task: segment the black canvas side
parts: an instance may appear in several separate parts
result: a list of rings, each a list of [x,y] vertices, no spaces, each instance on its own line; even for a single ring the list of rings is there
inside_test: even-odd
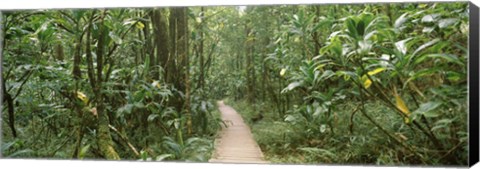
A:
[[[469,7],[469,33],[470,31],[469,40],[469,90],[469,166],[473,166],[475,164],[479,161],[479,18],[479,8],[474,3],[470,2]]]

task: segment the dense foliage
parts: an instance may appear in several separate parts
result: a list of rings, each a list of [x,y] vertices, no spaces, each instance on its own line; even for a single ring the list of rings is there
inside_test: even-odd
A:
[[[5,32],[3,70],[3,84],[4,100],[2,154],[6,157],[90,158],[121,159],[182,160],[207,161],[213,146],[213,137],[220,125],[218,113],[214,112],[213,99],[195,84],[182,85],[186,78],[190,77],[184,69],[188,68],[189,38],[187,18],[195,12],[182,7],[168,10],[164,9],[122,9],[66,10],[55,11],[49,10],[4,12],[3,27]],[[177,64],[170,66],[175,71],[167,73],[163,66],[165,57]],[[160,38],[166,38],[178,47],[165,46]],[[167,16],[171,23],[166,23]],[[191,90],[192,85],[197,88]],[[167,25],[170,29],[164,30]]]
[[[79,158],[207,161],[214,146],[213,140],[222,123],[213,101],[223,99],[238,110],[251,126],[256,139],[269,161],[276,163],[300,163],[466,165],[468,159],[467,104],[467,78],[468,2],[453,3],[332,5],[295,5],[232,7],[179,7],[147,9],[48,10],[4,12],[2,26],[4,34],[3,53],[3,93],[2,154],[6,157]]]

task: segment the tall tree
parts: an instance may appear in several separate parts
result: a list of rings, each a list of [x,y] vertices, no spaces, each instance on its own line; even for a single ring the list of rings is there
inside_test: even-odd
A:
[[[201,22],[199,26],[200,32],[199,30],[200,42],[197,53],[199,58],[199,66],[200,68],[198,86],[202,91],[204,86],[205,81],[205,77],[204,79],[205,74],[204,55],[204,33],[204,22],[205,12],[204,7],[201,7],[200,16],[200,20]]]
[[[245,46],[246,66],[246,70],[247,84],[247,92],[248,96],[247,96],[250,103],[254,103],[255,101],[255,83],[256,79],[255,72],[255,60],[254,53],[255,33],[253,29],[251,27],[251,21],[249,20],[248,19],[245,25],[245,31],[246,37]]]
[[[120,158],[117,152],[113,147],[112,139],[110,134],[109,123],[108,117],[105,111],[104,99],[104,95],[102,90],[103,80],[104,53],[105,45],[105,38],[108,33],[107,29],[103,22],[106,14],[106,10],[103,10],[100,15],[99,21],[96,25],[98,28],[98,37],[96,37],[97,42],[95,54],[96,54],[96,72],[95,72],[92,55],[93,52],[91,48],[92,44],[92,34],[94,23],[93,21],[96,11],[93,11],[90,18],[86,37],[86,52],[88,72],[89,80],[92,88],[95,95],[96,111],[98,118],[98,127],[97,142],[100,149],[106,159],[120,160]]]
[[[175,66],[169,64],[169,45],[168,32],[166,18],[164,15],[165,12],[164,9],[155,9],[152,13],[151,20],[153,24],[154,28],[155,39],[154,44],[155,42],[156,56],[156,65],[160,65],[163,69],[164,73],[163,77],[168,77],[172,76],[169,74],[173,73],[170,69],[170,67]],[[156,67],[155,70],[157,70]]]
[[[188,41],[189,37],[188,24],[188,8],[184,7],[175,7],[170,9],[170,37],[172,46],[171,51],[170,59],[175,60],[173,64],[175,67],[176,74],[175,76],[174,85],[178,90],[184,94],[184,98],[178,97],[175,106],[178,111],[184,110],[187,117],[187,125],[188,133],[191,133],[192,129],[191,123],[190,100],[189,63],[189,52]]]

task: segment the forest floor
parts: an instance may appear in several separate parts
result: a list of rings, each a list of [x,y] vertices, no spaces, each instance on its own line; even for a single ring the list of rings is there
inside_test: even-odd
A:
[[[219,137],[215,142],[215,151],[211,158],[208,162],[223,163],[270,163],[264,160],[263,153],[254,139],[250,129],[245,123],[243,119],[231,106],[225,105],[223,101],[219,101],[217,104],[221,113],[222,120],[226,123],[226,127],[223,127],[221,133],[220,131]]]

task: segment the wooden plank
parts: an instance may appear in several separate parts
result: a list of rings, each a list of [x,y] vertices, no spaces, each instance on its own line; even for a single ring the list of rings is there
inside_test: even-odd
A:
[[[254,139],[250,129],[244,122],[241,116],[231,107],[219,102],[219,109],[221,112],[222,119],[228,124],[228,127],[222,127],[222,130],[219,136],[215,142],[215,151],[211,158],[208,162],[229,163],[270,163],[263,159],[263,153]]]

